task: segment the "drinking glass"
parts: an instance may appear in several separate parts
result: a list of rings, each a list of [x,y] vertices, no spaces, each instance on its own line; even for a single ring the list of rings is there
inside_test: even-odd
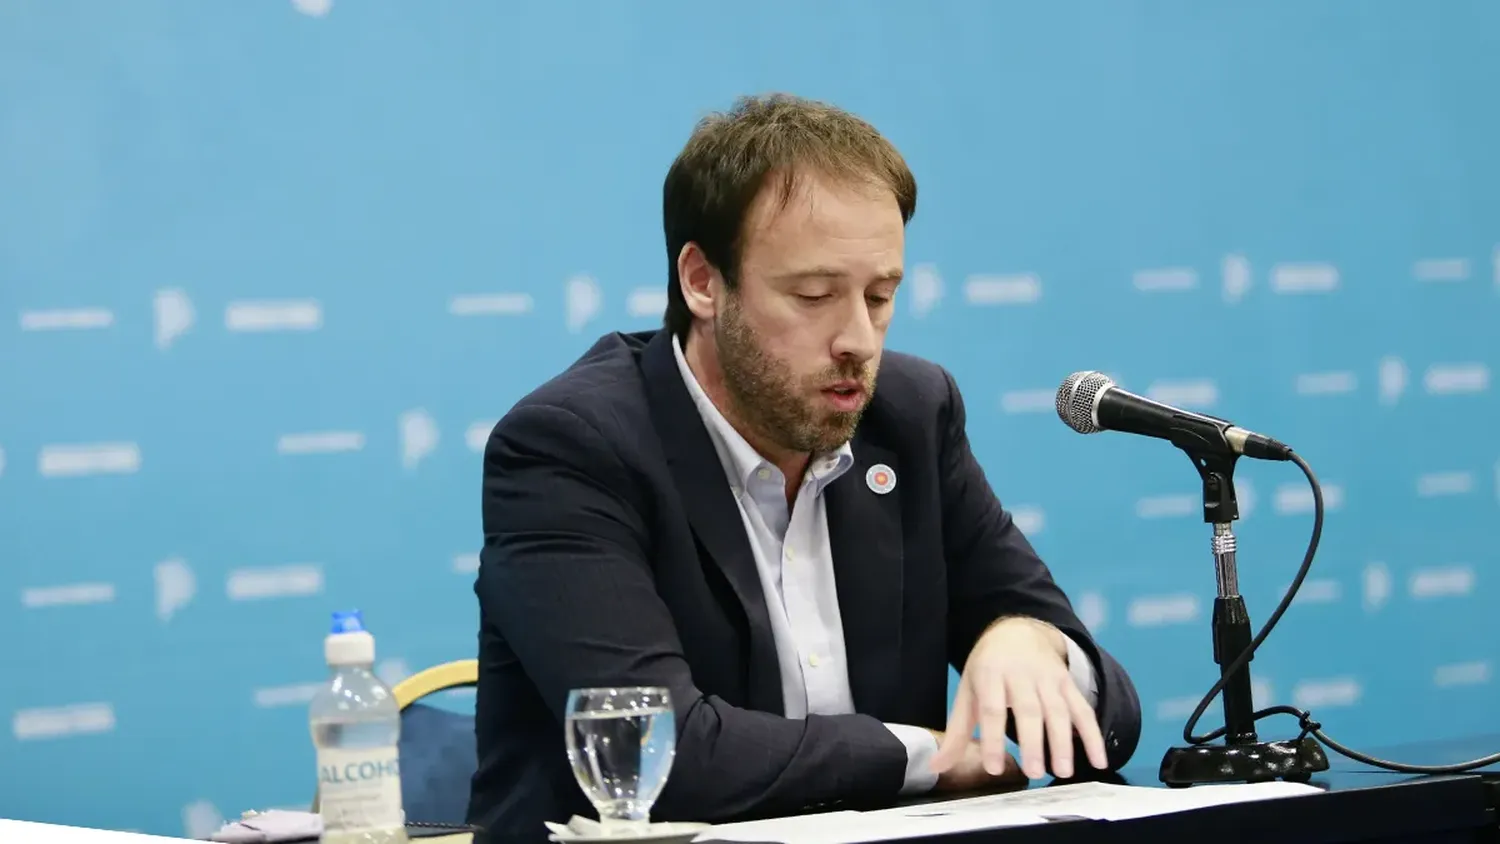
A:
[[[675,718],[668,689],[661,687],[578,688],[569,693],[565,716],[566,749],[576,781],[597,810],[603,830],[608,834],[643,834],[649,827],[649,813],[669,775],[675,756]]]

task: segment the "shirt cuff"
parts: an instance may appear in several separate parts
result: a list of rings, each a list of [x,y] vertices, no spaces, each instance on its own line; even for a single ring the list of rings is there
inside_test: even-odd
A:
[[[1098,696],[1097,678],[1093,664],[1083,650],[1071,637],[1064,633],[1063,637],[1065,642],[1069,672],[1075,684],[1091,709],[1096,708]]]
[[[932,790],[939,776],[931,770],[931,763],[938,750],[937,739],[928,729],[902,724],[886,724],[885,726],[905,745],[907,752],[907,763],[904,781],[900,792],[901,796],[924,794]]]

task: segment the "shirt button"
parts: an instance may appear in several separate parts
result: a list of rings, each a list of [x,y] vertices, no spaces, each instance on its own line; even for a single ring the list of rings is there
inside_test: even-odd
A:
[[[817,667],[820,661],[817,655],[813,654],[808,656],[808,664],[812,667]]]
[[[784,554],[786,560],[791,561],[795,559],[795,556],[792,550],[790,548],[785,549]]]
[[[766,480],[770,478],[770,469],[762,468],[757,472],[757,476],[762,480]]]

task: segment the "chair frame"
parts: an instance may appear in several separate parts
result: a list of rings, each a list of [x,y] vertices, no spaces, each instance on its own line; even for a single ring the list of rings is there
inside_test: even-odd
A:
[[[399,708],[403,710],[413,703],[431,694],[449,689],[476,685],[478,678],[478,659],[465,659],[452,661],[427,668],[396,683],[392,690]]]

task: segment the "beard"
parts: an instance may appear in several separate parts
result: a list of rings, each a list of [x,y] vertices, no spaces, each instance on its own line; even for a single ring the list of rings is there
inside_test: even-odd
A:
[[[850,362],[842,366],[833,365],[813,376],[799,379],[785,363],[769,355],[755,330],[745,321],[732,295],[716,321],[715,343],[726,389],[740,418],[776,445],[791,451],[821,454],[835,450],[851,439],[875,390],[875,372],[865,364]],[[864,402],[854,411],[840,411],[827,406],[822,399],[822,388],[838,380],[852,380],[862,384]]]

